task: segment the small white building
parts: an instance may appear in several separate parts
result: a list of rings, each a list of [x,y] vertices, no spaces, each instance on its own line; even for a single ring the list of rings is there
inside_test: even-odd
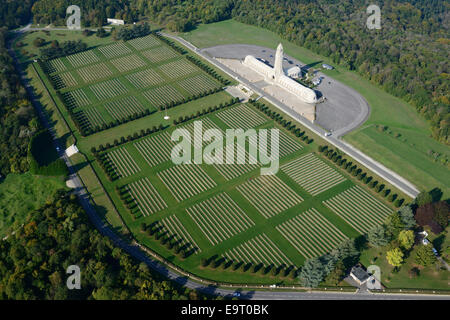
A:
[[[297,78],[301,77],[301,68],[297,66],[296,66],[289,68],[286,72],[287,76],[291,77],[292,78]]]
[[[324,63],[323,65],[322,63],[322,67],[325,69],[329,70],[333,70],[335,68],[332,66]]]
[[[107,23],[113,25],[124,25],[124,20],[117,19],[107,18]]]

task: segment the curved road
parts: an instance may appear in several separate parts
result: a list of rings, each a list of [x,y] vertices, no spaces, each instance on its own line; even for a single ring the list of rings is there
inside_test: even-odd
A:
[[[230,297],[237,290],[224,289],[213,286],[209,286],[199,283],[179,274],[161,263],[149,257],[139,246],[133,245],[123,240],[115,233],[110,228],[97,214],[90,202],[89,197],[80,179],[74,169],[69,158],[65,155],[63,147],[57,139],[44,111],[34,94],[25,73],[20,64],[11,45],[13,41],[13,38],[8,44],[8,50],[13,59],[22,81],[28,93],[32,103],[43,123],[50,131],[54,137],[54,145],[57,150],[61,150],[59,153],[64,160],[70,171],[70,176],[76,187],[74,191],[78,197],[82,206],[85,210],[95,227],[104,235],[110,238],[113,243],[137,259],[146,263],[149,267],[163,275],[169,279],[189,288],[194,289],[206,294]],[[275,300],[293,300],[297,299],[332,300],[414,300],[420,299],[441,300],[449,300],[450,296],[446,295],[420,295],[398,294],[342,293],[320,292],[299,292],[295,291],[291,292],[287,289],[283,291],[263,291],[239,290],[242,299]]]

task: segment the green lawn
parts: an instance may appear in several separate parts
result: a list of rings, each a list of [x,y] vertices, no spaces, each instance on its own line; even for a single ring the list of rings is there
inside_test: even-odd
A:
[[[363,95],[371,107],[371,113],[367,122],[359,129],[345,136],[344,139],[354,145],[367,154],[395,171],[416,185],[419,189],[428,190],[438,187],[444,191],[444,197],[450,197],[450,189],[448,181],[449,171],[448,164],[444,165],[435,162],[433,158],[422,154],[431,150],[450,157],[449,148],[433,139],[426,121],[417,114],[414,108],[403,101],[390,95],[355,73],[345,70],[337,65],[335,70],[323,72],[353,88]],[[200,48],[223,44],[241,43],[258,45],[275,48],[278,42],[282,42],[286,53],[307,64],[319,62],[324,62],[334,65],[331,61],[308,50],[288,42],[271,32],[257,27],[247,25],[231,20],[199,26],[191,32],[179,34],[184,38]],[[387,125],[393,132],[401,132],[402,138],[408,140],[399,147],[399,143],[393,143],[379,135],[376,139],[373,130],[365,128],[375,124]],[[411,154],[416,154],[421,151],[422,156],[416,158],[412,161]]]
[[[0,238],[20,227],[29,211],[37,209],[45,204],[46,199],[54,193],[57,189],[65,188],[65,184],[62,178],[53,177],[35,176],[29,173],[24,174],[9,174],[4,181],[0,183]]]

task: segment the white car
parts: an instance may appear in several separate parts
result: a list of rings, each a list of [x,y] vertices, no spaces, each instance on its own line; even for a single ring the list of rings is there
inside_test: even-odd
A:
[[[332,132],[325,132],[324,135],[326,137],[333,135],[330,133]]]

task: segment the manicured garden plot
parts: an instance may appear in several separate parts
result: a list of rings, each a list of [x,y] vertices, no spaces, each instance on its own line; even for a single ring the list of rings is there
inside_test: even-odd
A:
[[[344,220],[356,230],[363,234],[378,225],[381,225],[392,212],[392,210],[360,187],[359,186],[355,186],[323,202],[330,209]]]
[[[121,177],[126,177],[135,174],[141,170],[129,153],[125,148],[121,148],[107,153],[107,156],[111,161],[116,170],[116,173]]]
[[[272,265],[276,267],[283,265],[287,267],[293,265],[291,261],[279,248],[266,234],[261,234],[226,252],[224,256],[229,259],[236,262],[241,262],[257,264],[262,263],[266,266]]]
[[[142,93],[145,98],[151,103],[151,105],[157,108],[163,106],[167,103],[176,102],[183,100],[184,96],[173,87],[170,85],[166,85],[154,88],[153,88]]]
[[[71,73],[72,72],[66,72],[58,74],[57,74],[50,76],[51,79],[53,83],[54,83],[57,90],[78,85],[77,81],[76,80]]]
[[[147,69],[147,70],[142,71],[128,75],[127,74],[126,79],[132,83],[136,88],[140,89],[159,84],[160,83],[164,82],[164,80],[158,73],[151,69]]]
[[[115,100],[105,104],[105,108],[107,112],[111,115],[111,117],[117,120],[126,118],[134,114],[139,113],[146,110],[146,109],[134,96],[130,96],[119,100]]]
[[[98,64],[92,65],[81,68],[77,70],[77,72],[83,80],[87,83],[96,81],[105,78],[112,76],[113,74],[112,72],[105,63],[100,63]]]
[[[141,58],[134,54],[130,55],[115,59],[110,61],[120,72],[124,72],[143,67],[147,65]]]
[[[141,50],[158,46],[162,44],[161,41],[156,38],[152,35],[148,35],[148,36],[138,38],[128,41],[127,43],[132,46],[137,50]]]
[[[189,215],[194,221],[209,241],[214,245],[219,243],[250,228],[254,223],[232,199],[227,193],[221,193],[195,205],[186,209]]]
[[[66,70],[67,68],[66,66],[61,59],[62,58],[55,58],[57,59],[53,59],[46,62],[46,68],[49,74],[50,73],[61,72]]]
[[[187,165],[178,165],[157,173],[157,175],[162,181],[176,199],[179,202],[206,191],[216,186],[216,184],[199,165],[189,164]]]
[[[129,184],[128,187],[131,195],[136,202],[140,211],[141,211],[144,216],[148,216],[157,212],[164,210],[168,206],[151,183],[149,179],[146,177]]]
[[[282,181],[281,179],[274,175],[262,175],[255,178],[247,180],[244,184],[240,185],[236,188],[265,218],[269,218],[278,214],[302,202],[304,200]]]
[[[92,128],[96,126],[101,126],[106,123],[106,122],[102,116],[96,108],[88,108],[82,111],[85,115],[89,122],[90,127]]]
[[[105,57],[109,59],[123,55],[128,54],[132,52],[130,48],[129,48],[123,43],[119,42],[108,45],[99,47],[98,49]]]
[[[89,87],[95,95],[99,100],[103,100],[124,94],[125,94],[129,91],[128,90],[122,83],[119,79],[112,79],[107,81],[93,85],[89,86]]]
[[[81,107],[86,106],[91,104],[91,102],[89,98],[86,94],[83,89],[79,89],[72,91],[64,93],[63,92],[63,97],[70,107]]]
[[[157,63],[170,59],[177,57],[179,54],[171,49],[165,46],[161,46],[156,48],[145,51],[142,52],[142,56],[143,54],[147,59],[153,63]]]
[[[97,56],[93,50],[88,50],[90,51],[86,51],[67,56],[68,61],[72,64],[72,66],[76,68],[79,67],[100,61],[99,57]]]
[[[201,252],[200,248],[186,229],[180,221],[175,214],[166,218],[162,219],[159,224],[163,226],[163,231],[166,231],[179,245],[180,247],[185,246],[187,250],[194,250],[195,254]]]
[[[222,111],[215,115],[221,120],[228,126],[235,129],[244,129],[244,130],[256,127],[262,124],[267,122],[267,119],[247,106],[241,104],[241,105]]]
[[[191,94],[195,95],[206,92],[210,90],[213,90],[221,86],[221,85],[206,74],[201,74],[179,81],[177,84]]]
[[[148,164],[148,165],[152,167],[171,160],[171,155],[172,149],[175,144],[171,141],[171,137],[168,132],[164,132],[164,133],[152,136],[151,136],[133,144],[138,151]]]
[[[233,162],[229,164],[226,163],[227,150],[226,147],[219,150],[215,156],[217,157],[221,157],[223,161],[223,164],[213,164],[214,168],[227,180],[231,180],[236,178],[253,170],[259,167],[260,164],[258,163],[257,159],[250,155],[243,147],[238,144],[233,144],[235,145]],[[242,159],[238,159],[238,153],[245,153],[245,161],[242,161]],[[208,155],[204,154],[205,161],[209,161],[210,164],[214,161]]]
[[[331,251],[348,238],[337,228],[326,219],[315,209],[312,208],[307,211],[300,214],[276,227],[276,228],[304,257],[309,258],[320,256]]]
[[[316,195],[337,185],[346,180],[342,175],[311,153],[285,164],[286,165],[281,166],[281,170],[308,192],[313,195]]]
[[[254,136],[250,137],[250,143],[257,147],[256,140],[259,144],[260,151],[262,148],[270,154],[270,150],[272,150],[272,130],[278,130],[279,138],[278,150],[279,154],[279,158],[282,158],[290,154],[300,150],[304,147],[298,142],[281,130],[274,128],[276,129],[270,129],[268,132],[266,141],[260,141]]]
[[[199,70],[199,69],[188,61],[184,59],[180,59],[160,66],[159,69],[170,78],[175,79],[181,77],[186,76],[192,73],[200,71]]]

